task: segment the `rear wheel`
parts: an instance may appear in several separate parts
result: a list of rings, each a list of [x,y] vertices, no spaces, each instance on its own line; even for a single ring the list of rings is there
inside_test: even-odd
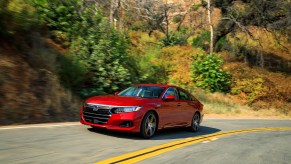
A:
[[[153,114],[155,113],[151,111],[147,113],[144,117],[142,121],[141,127],[141,131],[140,132],[143,138],[149,138],[153,136],[155,134],[157,126],[157,118],[155,114]]]
[[[190,129],[191,128],[190,130],[193,132],[197,132],[199,128],[200,118],[200,114],[196,112],[193,116],[191,125]]]

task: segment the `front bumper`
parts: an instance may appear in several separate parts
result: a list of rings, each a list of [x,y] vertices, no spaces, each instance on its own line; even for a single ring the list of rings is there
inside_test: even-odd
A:
[[[131,132],[139,132],[140,130],[140,125],[142,120],[142,116],[141,112],[132,112],[116,114],[112,114],[108,120],[107,123],[103,124],[97,124],[89,122],[86,121],[82,112],[81,111],[81,116],[80,123],[94,127],[103,128],[110,130],[118,131]],[[129,126],[124,126],[125,121],[126,122],[130,122],[132,124]]]

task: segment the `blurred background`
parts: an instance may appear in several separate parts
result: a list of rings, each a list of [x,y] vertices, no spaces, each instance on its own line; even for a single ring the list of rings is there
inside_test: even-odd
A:
[[[59,1],[43,0],[0,0],[0,125],[49,122],[77,121],[79,117],[79,109],[86,98],[95,95],[112,94],[136,83],[153,83],[172,84],[185,88],[204,103],[206,114],[243,117],[271,117],[286,118],[291,116],[291,20],[291,0],[163,0],[63,0]]]

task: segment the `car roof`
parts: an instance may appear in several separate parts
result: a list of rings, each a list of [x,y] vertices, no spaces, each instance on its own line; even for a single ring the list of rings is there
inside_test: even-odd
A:
[[[161,84],[136,84],[133,86],[151,86],[164,87],[168,88],[169,87],[173,87],[180,88],[178,87],[173,85]]]

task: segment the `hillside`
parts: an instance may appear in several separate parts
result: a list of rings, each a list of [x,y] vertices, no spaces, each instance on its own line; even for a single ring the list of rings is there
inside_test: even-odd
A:
[[[0,121],[0,125],[11,124],[36,123],[51,122],[76,121],[79,119],[78,113],[81,103],[79,99],[72,95],[71,91],[65,89],[60,83],[58,76],[55,71],[57,62],[43,55],[50,54],[50,58],[56,58],[56,52],[44,42],[40,44],[38,39],[38,47],[32,46],[25,47],[31,50],[25,52],[17,50],[14,44],[2,42],[0,49],[0,57],[1,55],[0,66]],[[23,47],[26,43],[21,43]]]

